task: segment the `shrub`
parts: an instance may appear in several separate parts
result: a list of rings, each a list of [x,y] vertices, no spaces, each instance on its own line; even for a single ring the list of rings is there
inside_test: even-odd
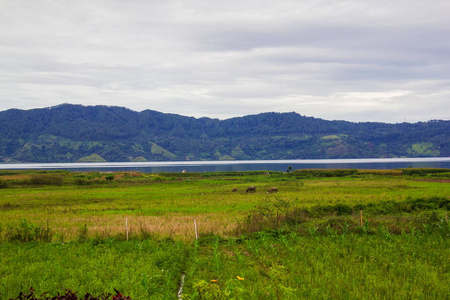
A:
[[[292,224],[292,215],[290,212],[292,211],[290,202],[285,200],[276,198],[275,200],[270,200],[266,199],[263,205],[256,206],[249,216],[245,220],[241,230],[245,232],[250,233],[257,231],[268,229],[279,229],[282,223],[285,223],[288,218]]]
[[[62,295],[58,293],[56,297],[46,296],[47,292],[39,296],[39,297],[34,294],[34,289],[30,288],[29,294],[20,293],[18,297],[11,299],[12,300],[20,300],[24,299],[37,300],[51,300],[55,299],[66,300],[76,300],[80,299],[91,300],[109,300],[107,299],[116,300],[131,300],[131,298],[127,296],[122,295],[120,292],[115,289],[116,295],[109,294],[103,294],[98,296],[94,296],[90,293],[86,293],[86,295],[82,296],[78,296],[76,292],[66,289],[66,292]]]
[[[201,177],[202,175],[202,173],[198,172],[158,172],[160,173],[156,173],[155,175],[163,177]]]
[[[109,182],[110,182],[115,179],[113,178],[116,177],[112,174],[105,176],[105,179]]]
[[[30,184],[35,185],[62,185],[64,180],[62,176],[54,174],[40,174],[38,175],[32,175],[29,181]]]
[[[370,175],[389,176],[399,176],[403,174],[404,173],[400,170],[390,169],[359,169],[358,172],[358,174],[363,175]]]
[[[12,241],[26,242],[37,241],[51,241],[52,237],[52,233],[50,228],[48,225],[45,227],[41,226],[37,226],[30,222],[24,219],[22,219],[17,227],[8,226],[5,231],[5,239]]]
[[[360,204],[353,205],[344,203],[340,203],[333,205],[318,205],[307,208],[292,207],[290,202],[281,199],[271,200],[264,200],[265,204],[257,206],[247,217],[238,230],[238,233],[252,233],[265,230],[285,231],[286,230],[304,231],[313,222],[317,232],[327,232],[346,233],[351,231],[366,234],[373,234],[376,225],[388,227],[394,232],[400,233],[406,225],[412,225],[426,232],[439,232],[447,237],[449,230],[448,217],[442,217],[442,211],[450,209],[450,200],[445,197],[430,197],[424,198],[409,199],[400,202],[388,201],[378,203]],[[364,221],[363,226],[356,226],[359,222],[359,210],[364,210]],[[402,222],[399,218],[400,215],[408,216]]]
[[[2,205],[0,205],[0,210],[11,210],[19,207],[19,205],[17,204],[12,204],[9,202],[6,203]]]
[[[358,169],[304,169],[302,170],[294,170],[293,174],[298,177],[342,177],[347,176],[354,175],[358,173]]]
[[[406,168],[404,169],[400,169],[403,173],[405,175],[421,175],[421,176],[429,174],[444,173],[449,171],[449,169],[443,168]]]
[[[339,204],[324,206],[320,205],[313,207],[309,210],[309,214],[312,216],[318,217],[328,215],[335,215],[340,216],[351,215],[356,209],[348,204],[344,204],[338,203]]]
[[[81,186],[93,184],[91,183],[93,182],[85,178],[76,178],[74,182],[77,185]]]
[[[438,209],[440,208],[449,210],[450,206],[450,200],[444,197],[432,197],[428,198],[407,199],[406,202],[412,211],[425,210],[434,209]]]
[[[9,186],[9,182],[5,180],[1,179],[0,180],[0,188],[8,188]]]
[[[87,236],[88,230],[86,223],[85,225],[80,227],[78,231],[78,240],[79,242],[83,242],[87,240]]]

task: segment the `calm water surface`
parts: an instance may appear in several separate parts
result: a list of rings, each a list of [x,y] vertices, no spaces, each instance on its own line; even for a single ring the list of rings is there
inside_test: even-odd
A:
[[[422,168],[426,167],[437,168],[450,168],[450,157],[439,157],[437,158],[388,158],[366,159],[328,159],[306,160],[261,160],[239,161],[189,161],[167,162],[118,162],[96,163],[44,163],[22,164],[0,164],[0,169],[60,169],[74,171],[138,171],[147,173],[160,172],[180,172],[184,170],[188,172],[227,171],[242,171],[257,170],[280,171],[286,171],[290,165],[294,169],[308,169],[312,168],[319,169],[385,169],[406,168],[410,167],[415,168]]]

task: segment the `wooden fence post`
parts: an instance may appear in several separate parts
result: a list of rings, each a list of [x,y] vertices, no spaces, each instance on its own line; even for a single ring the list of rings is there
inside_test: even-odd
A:
[[[128,224],[127,217],[125,218],[126,220],[125,219],[126,223],[126,236],[128,242],[129,239],[129,235]]]
[[[195,231],[195,235],[196,241],[198,239],[198,235],[197,228],[196,220],[194,218],[194,225]]]
[[[363,224],[363,211],[364,210],[360,209],[360,225],[362,228]]]

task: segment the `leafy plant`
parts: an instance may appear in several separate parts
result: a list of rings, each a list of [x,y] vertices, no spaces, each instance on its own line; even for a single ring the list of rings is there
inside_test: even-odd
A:
[[[0,189],[7,188],[10,186],[8,182],[8,181],[1,179],[0,180]]]
[[[30,222],[23,218],[15,228],[11,225],[7,227],[4,234],[7,240],[14,241],[26,242],[37,241],[50,241],[53,235],[49,226],[44,227],[42,226],[38,226]]]
[[[79,230],[79,232],[78,241],[83,242],[87,240],[87,236],[88,230],[86,223],[85,225],[80,227]]]
[[[29,181],[31,185],[62,185],[64,180],[64,177],[56,174],[42,174],[38,175],[32,175]]]
[[[118,291],[114,289],[116,293],[115,295],[109,294],[111,293],[103,294],[98,296],[94,296],[90,293],[86,293],[83,297],[79,297],[77,292],[73,292],[72,290],[68,290],[63,294],[59,294],[59,292],[57,296],[48,296],[47,292],[40,295],[41,296],[36,296],[34,293],[35,290],[31,287],[30,290],[27,294],[21,292],[18,297],[9,300],[26,300],[24,299],[31,300],[79,300],[83,299],[86,300],[109,300],[107,299],[116,300],[131,300],[131,298],[123,295]]]
[[[289,210],[291,205],[289,201],[278,198],[273,199],[265,199],[263,204],[256,206],[251,214],[246,219],[244,227],[242,228],[248,232],[252,232],[257,231],[264,229],[279,229],[283,221],[287,219]]]

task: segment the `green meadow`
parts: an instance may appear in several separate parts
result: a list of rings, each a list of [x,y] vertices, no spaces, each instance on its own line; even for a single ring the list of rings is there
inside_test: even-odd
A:
[[[134,299],[449,299],[449,241],[450,229],[448,220],[450,169],[403,169],[398,170],[303,170],[288,172],[251,171],[247,172],[167,173],[150,174],[133,172],[0,171],[0,299],[13,299],[33,287],[35,295],[53,296],[70,289],[84,299],[85,294],[99,295],[118,291]],[[256,186],[256,191],[245,192],[249,186]],[[268,193],[275,186],[279,192]]]

